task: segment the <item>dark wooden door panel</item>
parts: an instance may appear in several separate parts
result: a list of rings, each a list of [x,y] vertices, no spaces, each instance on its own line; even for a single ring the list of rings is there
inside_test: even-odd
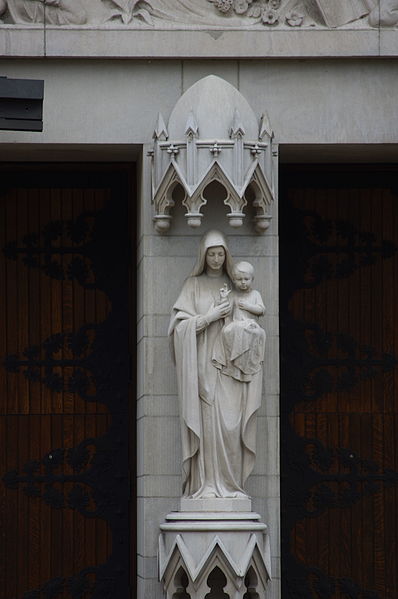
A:
[[[125,168],[78,171],[68,166],[58,170],[43,167],[2,173],[0,196],[0,360],[0,496],[2,541],[0,545],[0,585],[4,599],[106,599],[114,593],[121,598],[130,596],[130,493],[129,486],[130,358],[129,288],[131,257],[129,198],[130,176]]]
[[[398,300],[398,193],[394,172],[346,172],[327,170],[313,174],[287,171],[281,199],[281,254],[282,442],[283,599],[392,599],[398,596],[397,519],[398,503],[398,445],[396,441],[398,418],[398,324],[395,307]]]
[[[91,486],[81,482],[84,478],[83,471],[77,473],[66,460],[53,468],[53,474],[49,474],[49,455],[57,456],[57,449],[74,447],[88,437],[96,438],[106,433],[109,426],[109,417],[105,415],[96,417],[77,415],[21,415],[0,416],[1,437],[6,449],[2,453],[1,472],[6,473],[3,491],[3,505],[6,509],[2,540],[5,551],[1,567],[3,571],[1,579],[8,582],[5,597],[23,597],[24,593],[38,588],[54,577],[70,577],[86,568],[99,563],[105,563],[111,554],[111,531],[105,519],[87,517],[86,513],[95,513],[96,508]],[[69,503],[71,493],[77,485],[87,493],[89,502],[85,509],[73,508]],[[71,482],[58,482],[54,479],[67,478]],[[41,463],[33,467],[32,460],[36,460]],[[97,537],[104,539],[101,543],[97,544]]]

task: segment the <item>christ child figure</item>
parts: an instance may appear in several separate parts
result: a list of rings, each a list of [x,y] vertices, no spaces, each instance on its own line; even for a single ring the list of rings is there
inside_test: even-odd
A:
[[[253,375],[261,369],[264,360],[265,344],[265,331],[258,323],[258,318],[264,314],[265,307],[260,293],[252,288],[254,277],[254,267],[248,262],[242,261],[235,265],[233,271],[233,279],[234,289],[230,294],[229,299],[232,307],[230,316],[226,317],[221,337],[222,342],[214,349],[213,364],[225,374],[241,381],[250,381]],[[220,292],[220,299],[225,297],[229,290],[222,288]]]

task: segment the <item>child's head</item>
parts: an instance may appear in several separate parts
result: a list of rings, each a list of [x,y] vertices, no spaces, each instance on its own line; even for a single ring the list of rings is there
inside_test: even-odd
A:
[[[233,280],[234,284],[239,290],[243,291],[247,291],[251,290],[251,287],[254,276],[254,268],[250,263],[245,261],[241,261],[234,265],[233,272]]]

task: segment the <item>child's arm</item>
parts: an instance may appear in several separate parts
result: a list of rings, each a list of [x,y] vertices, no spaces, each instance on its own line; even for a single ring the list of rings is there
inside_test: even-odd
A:
[[[265,307],[262,300],[261,296],[259,292],[255,291],[251,299],[255,301],[249,301],[242,299],[238,300],[238,304],[241,309],[243,309],[256,316],[262,316],[265,312]]]

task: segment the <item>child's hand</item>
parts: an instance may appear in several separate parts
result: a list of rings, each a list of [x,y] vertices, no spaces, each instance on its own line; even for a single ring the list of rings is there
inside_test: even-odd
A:
[[[250,309],[250,305],[247,301],[240,299],[238,302],[239,309],[240,308],[245,310],[249,310]]]
[[[227,283],[225,283],[221,289],[220,287],[220,299],[221,301],[226,299],[231,292],[231,289],[229,289]]]

